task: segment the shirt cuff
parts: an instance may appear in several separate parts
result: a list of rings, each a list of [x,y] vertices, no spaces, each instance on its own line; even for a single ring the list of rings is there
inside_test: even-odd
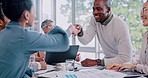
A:
[[[135,69],[137,71],[141,73],[144,73],[142,69],[143,67],[143,65],[139,64],[138,63]]]
[[[30,62],[29,68],[30,67],[31,67],[36,71],[41,69],[41,64],[38,62]]]
[[[69,37],[70,37],[72,32],[71,29],[67,29],[66,32],[68,36]]]

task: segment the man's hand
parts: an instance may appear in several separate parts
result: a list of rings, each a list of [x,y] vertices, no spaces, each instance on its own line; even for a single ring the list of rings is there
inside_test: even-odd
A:
[[[80,34],[81,31],[81,26],[79,25],[72,25],[74,26],[70,25],[68,29],[69,29],[73,36],[77,36],[79,32]]]
[[[90,59],[86,59],[81,62],[82,66],[88,67],[97,65],[97,61],[95,60]]]
[[[74,25],[75,27],[79,32],[77,35],[77,36],[82,37],[83,35],[83,30],[80,24],[76,24]]]

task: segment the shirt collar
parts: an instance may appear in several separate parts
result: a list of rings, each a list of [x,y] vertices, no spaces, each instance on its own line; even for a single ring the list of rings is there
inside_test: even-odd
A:
[[[7,27],[21,27],[19,23],[14,21],[10,21],[6,26]]]
[[[108,19],[103,22],[102,25],[106,26],[111,20],[113,18],[113,14],[111,14]]]
[[[146,32],[141,35],[147,37],[148,37],[148,31],[146,31]]]

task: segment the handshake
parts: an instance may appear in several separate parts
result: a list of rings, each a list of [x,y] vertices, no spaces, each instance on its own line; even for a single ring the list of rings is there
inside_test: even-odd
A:
[[[71,33],[73,37],[74,36],[79,36],[79,37],[83,36],[83,32],[82,27],[78,24],[73,24],[75,25],[70,25],[68,29]]]

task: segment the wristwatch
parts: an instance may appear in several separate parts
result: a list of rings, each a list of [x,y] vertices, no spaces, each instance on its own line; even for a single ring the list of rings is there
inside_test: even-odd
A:
[[[96,59],[96,61],[101,63],[101,59]]]
[[[83,35],[83,29],[81,27],[81,30],[78,34],[79,37],[82,37]]]
[[[104,60],[102,59],[103,60],[99,59],[96,59],[97,64],[103,66],[104,66]]]

